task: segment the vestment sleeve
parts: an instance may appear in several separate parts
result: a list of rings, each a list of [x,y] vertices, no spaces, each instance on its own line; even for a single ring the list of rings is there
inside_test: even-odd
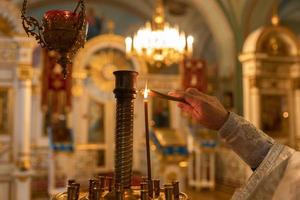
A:
[[[236,114],[231,112],[227,120],[219,131],[219,134],[224,141],[243,159],[252,169],[256,169],[258,167],[265,157],[274,143],[274,140],[268,136],[249,122]]]

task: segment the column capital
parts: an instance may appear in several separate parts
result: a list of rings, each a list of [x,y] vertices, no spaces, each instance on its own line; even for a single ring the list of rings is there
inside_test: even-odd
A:
[[[300,78],[297,78],[293,79],[292,85],[294,90],[300,90]]]
[[[25,36],[27,37],[21,36],[17,36],[12,39],[16,42],[18,53],[17,66],[18,64],[17,71],[17,78],[22,80],[31,79],[32,77],[32,68],[33,52],[37,45],[36,41],[32,38]]]
[[[17,69],[17,76],[18,80],[24,81],[27,80],[31,80],[33,76],[33,69],[31,65],[27,65],[21,64],[23,65],[19,65],[19,67]]]
[[[38,47],[38,46],[37,42],[33,38],[26,35],[17,35],[19,36],[15,36],[14,35],[13,40],[18,44],[19,48],[26,48],[33,49],[37,47]]]
[[[32,171],[24,171],[16,170],[13,174],[16,179],[21,182],[25,182],[26,181],[30,178],[32,177],[33,173]]]

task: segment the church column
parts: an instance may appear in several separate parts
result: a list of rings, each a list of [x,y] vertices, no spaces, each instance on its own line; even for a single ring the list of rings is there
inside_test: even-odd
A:
[[[256,127],[260,128],[261,124],[261,120],[260,97],[260,92],[258,87],[259,81],[259,80],[255,78],[256,79],[252,79],[250,83],[251,87],[250,92],[250,102],[251,116],[251,120],[250,120]]]
[[[87,129],[88,131],[87,125],[87,118],[86,120],[87,110],[87,99],[88,99],[86,91],[84,89],[84,85],[83,80],[86,78],[87,74],[83,71],[76,69],[75,68],[72,74],[73,81],[72,92],[72,110],[70,119],[71,119],[69,124],[71,125],[73,131],[74,137],[74,144],[78,144],[87,143]]]
[[[15,89],[15,108],[14,115],[15,113],[14,122],[14,160],[16,165],[14,174],[15,186],[15,190],[14,194],[16,200],[31,200],[31,177],[32,173],[31,168],[31,160],[30,156],[31,152],[30,134],[31,130],[31,114],[32,80],[32,59],[33,41],[27,38],[23,37],[15,38],[19,46],[19,50],[18,65],[16,70]]]
[[[300,123],[299,125],[300,117],[300,79],[297,79],[295,82],[295,87],[294,96],[295,94],[294,101],[295,119],[294,121],[296,133],[295,134],[297,141],[296,139],[297,144],[296,145],[299,149],[300,145],[299,143],[300,135]]]

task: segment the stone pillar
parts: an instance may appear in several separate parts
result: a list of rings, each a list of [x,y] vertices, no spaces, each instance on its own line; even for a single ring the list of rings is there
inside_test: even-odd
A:
[[[294,95],[295,95],[294,102],[295,119],[294,120],[296,135],[297,140],[296,141],[297,144],[296,145],[299,150],[300,148],[300,143],[299,145],[300,137],[300,122],[299,124],[300,118],[300,89],[296,89]]]
[[[34,45],[34,41],[26,37],[17,37],[15,39],[18,44],[18,65],[16,70],[15,87],[15,94],[14,127],[14,144],[13,148],[14,152],[14,163],[16,164],[15,168],[14,177],[15,189],[14,194],[16,200],[31,200],[31,174],[32,176],[30,156],[31,152],[31,136],[30,138],[31,130],[31,112],[32,84],[32,54]]]

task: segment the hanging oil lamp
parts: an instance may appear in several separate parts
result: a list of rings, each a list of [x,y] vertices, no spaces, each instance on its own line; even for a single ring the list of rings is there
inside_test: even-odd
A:
[[[84,0],[79,0],[76,7],[74,11],[64,10],[50,10],[45,13],[42,20],[42,24],[41,26],[38,20],[31,16],[27,16],[27,0],[24,0],[21,14],[22,22],[24,29],[28,36],[30,35],[34,37],[40,45],[41,47],[56,51],[61,55],[57,62],[61,65],[64,76],[65,78],[68,73],[68,67],[72,62],[71,60],[73,55],[76,53],[79,48],[83,47],[86,39],[86,28],[87,26],[85,16],[85,4]]]

